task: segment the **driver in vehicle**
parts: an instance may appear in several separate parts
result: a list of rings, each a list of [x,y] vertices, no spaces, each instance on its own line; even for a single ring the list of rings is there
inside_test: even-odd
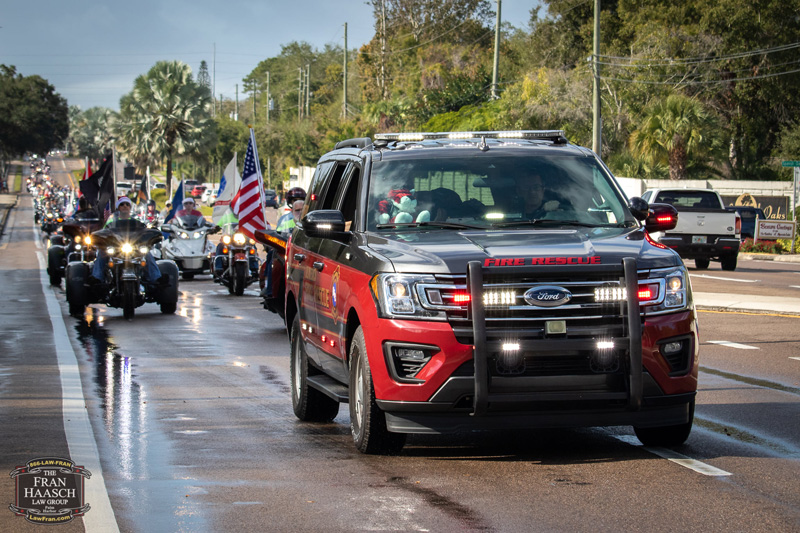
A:
[[[127,230],[132,229],[146,229],[146,225],[131,216],[132,210],[132,203],[130,199],[123,196],[117,200],[115,213],[108,219],[104,227],[114,229],[124,221],[124,226]],[[168,276],[162,276],[159,267],[149,251],[145,255],[146,266],[142,277],[144,282],[157,284],[162,286],[170,284]],[[104,283],[108,257],[105,250],[98,248],[97,252],[97,256],[92,268],[92,272],[88,279],[90,283],[97,284]]]
[[[535,173],[526,178],[522,177],[515,178],[515,191],[517,195],[523,202],[523,212],[524,218],[534,220],[542,218],[549,212],[557,210],[560,206],[558,200],[551,200],[544,203],[544,186],[541,174]]]

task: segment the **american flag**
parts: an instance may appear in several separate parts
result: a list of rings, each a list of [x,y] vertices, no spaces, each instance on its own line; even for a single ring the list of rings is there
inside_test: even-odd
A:
[[[257,162],[257,150],[255,144],[254,132],[251,128],[249,141],[244,163],[241,186],[232,203],[233,211],[239,220],[239,230],[250,238],[254,238],[254,232],[259,229],[267,229],[262,198],[261,187],[262,177]]]
[[[111,204],[110,200],[109,200],[104,208],[103,214],[103,218],[104,222],[108,220],[108,219],[111,215]]]

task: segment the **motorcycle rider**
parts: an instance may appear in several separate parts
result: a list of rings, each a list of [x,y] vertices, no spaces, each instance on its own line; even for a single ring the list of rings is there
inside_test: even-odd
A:
[[[147,225],[131,217],[132,207],[132,203],[130,199],[124,196],[117,200],[115,213],[106,221],[104,228],[109,228],[114,229],[118,221],[126,221],[126,225],[131,223],[135,229],[144,229]],[[155,260],[149,251],[145,255],[146,267],[142,276],[143,281],[154,284],[165,285],[169,284],[169,278],[162,275]],[[92,272],[89,278],[90,282],[97,284],[104,283],[107,266],[107,256],[105,250],[98,248],[97,252],[97,256],[92,268]]]
[[[180,217],[190,215],[201,217],[203,216],[201,212],[195,208],[195,200],[191,197],[187,197],[182,201],[183,208],[176,213],[176,217]]]
[[[294,187],[289,190],[286,195],[286,204],[288,211],[277,220],[276,227],[276,231],[281,232],[289,232],[294,225],[286,227],[294,219],[294,215],[293,211],[295,202],[299,200],[305,201],[306,197],[306,191],[300,187]],[[283,224],[285,229],[281,229]]]

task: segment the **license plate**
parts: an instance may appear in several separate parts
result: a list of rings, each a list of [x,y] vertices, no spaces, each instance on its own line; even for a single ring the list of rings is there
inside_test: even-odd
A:
[[[692,244],[703,244],[707,243],[707,237],[705,236],[692,236]]]

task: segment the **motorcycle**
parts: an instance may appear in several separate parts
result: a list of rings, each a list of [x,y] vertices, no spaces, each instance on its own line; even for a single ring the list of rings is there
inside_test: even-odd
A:
[[[161,225],[161,231],[169,235],[168,239],[160,244],[161,258],[173,260],[178,266],[183,280],[192,280],[195,275],[211,272],[211,256],[214,248],[208,241],[207,235],[217,233],[221,228],[209,225],[203,217],[194,215],[186,215],[176,218],[169,224]]]
[[[153,283],[142,285],[142,275],[146,265],[146,255],[152,246],[164,237],[158,229],[141,228],[140,222],[132,220],[127,224],[119,220],[116,227],[102,229],[91,234],[92,241],[97,248],[105,250],[105,259],[108,265],[103,283],[93,285],[88,283],[92,264],[76,261],[69,262],[66,273],[67,298],[70,314],[74,316],[82,316],[85,310],[85,306],[91,303],[104,303],[110,307],[122,308],[125,319],[133,319],[136,308],[147,302],[158,303],[163,314],[171,314],[176,311],[178,298],[178,267],[172,260],[158,260],[157,264],[162,276],[167,276],[168,283],[161,285]]]
[[[65,274],[68,263],[72,261],[78,261],[82,262],[93,261],[95,257],[95,250],[92,244],[91,232],[102,228],[102,221],[95,218],[89,219],[67,219],[62,226],[61,235],[52,236],[48,250],[48,265],[47,270],[51,285],[59,286]]]
[[[63,223],[64,219],[62,215],[52,210],[48,210],[47,212],[42,215],[41,230],[48,235],[56,233],[60,225]]]
[[[237,231],[232,234],[227,234],[223,236],[217,251],[212,271],[215,281],[226,286],[231,294],[239,296],[243,294],[245,288],[258,280],[260,262],[254,240],[248,238],[242,233]],[[217,256],[221,259],[219,267],[215,264]]]
[[[285,273],[287,236],[270,229],[266,230],[256,230],[253,235],[257,241],[272,249],[272,253],[268,255],[268,260],[262,264],[259,273],[259,283],[262,290],[261,295],[263,299],[263,307],[267,310],[277,314],[285,319]]]

